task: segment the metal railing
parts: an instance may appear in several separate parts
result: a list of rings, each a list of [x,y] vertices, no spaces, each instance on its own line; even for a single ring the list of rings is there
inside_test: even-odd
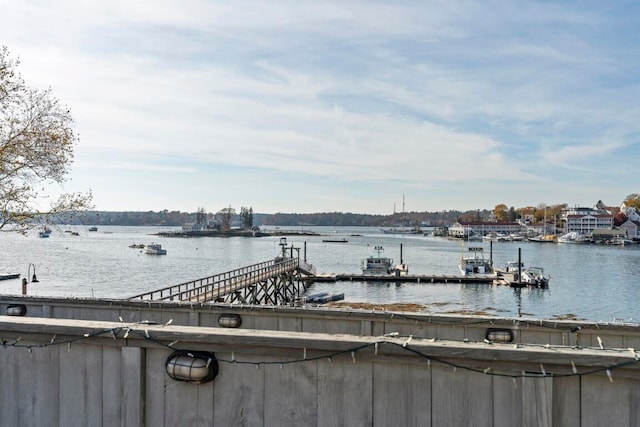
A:
[[[202,302],[214,300],[248,286],[291,271],[298,269],[299,265],[299,258],[277,258],[277,259],[259,263],[204,278],[162,288],[130,297],[129,300],[160,301],[183,301]]]

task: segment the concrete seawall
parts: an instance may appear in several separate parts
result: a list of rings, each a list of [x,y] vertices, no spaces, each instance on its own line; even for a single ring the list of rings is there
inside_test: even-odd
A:
[[[27,316],[0,316],[0,362],[4,368],[0,371],[0,425],[156,425],[387,425],[572,426],[639,425],[640,372],[634,348],[640,348],[640,328],[636,325],[490,318],[475,316],[450,316],[310,308],[131,303],[120,301],[76,300],[41,298],[1,298],[0,313],[23,304]],[[212,382],[197,384],[173,380],[167,373],[165,364],[176,349],[215,354],[219,373]],[[239,328],[221,327],[220,316],[234,315],[242,322]]]

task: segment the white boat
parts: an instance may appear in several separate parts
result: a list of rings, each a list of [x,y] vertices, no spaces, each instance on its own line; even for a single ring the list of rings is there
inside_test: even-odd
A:
[[[524,263],[520,262],[519,264],[517,261],[511,261],[506,263],[505,268],[505,272],[508,273],[516,273],[524,271],[525,269]]]
[[[522,272],[522,278],[521,282],[531,286],[542,288],[547,288],[550,280],[549,276],[544,276],[544,271],[542,267],[530,267]]]
[[[490,233],[488,234],[483,236],[481,240],[488,241],[493,241],[498,242],[511,241],[512,239],[510,235],[506,235],[497,233]]]
[[[49,227],[45,226],[44,226],[42,230],[38,232],[38,237],[43,238],[48,238],[52,232],[52,231]]]
[[[375,254],[363,260],[362,261],[362,271],[364,275],[372,275],[391,274],[393,271],[393,259],[388,257],[381,256],[381,254],[384,250],[382,246],[374,246]]]
[[[151,243],[153,244],[146,245],[145,252],[146,254],[157,255],[166,255],[167,253],[166,249],[163,249],[160,244]]]
[[[569,243],[580,244],[591,243],[591,239],[584,235],[580,234],[576,232],[571,232],[558,237],[558,243]]]
[[[494,273],[492,263],[490,259],[485,259],[483,249],[482,247],[471,247],[467,250],[474,255],[470,257],[461,256],[459,267],[460,271],[464,276],[481,275],[493,275]]]
[[[418,227],[409,228],[403,227],[393,227],[395,228],[387,229],[382,229],[383,233],[386,234],[423,234],[422,228]]]
[[[528,241],[542,243],[557,243],[557,237],[554,235],[539,235],[537,236],[528,238]]]

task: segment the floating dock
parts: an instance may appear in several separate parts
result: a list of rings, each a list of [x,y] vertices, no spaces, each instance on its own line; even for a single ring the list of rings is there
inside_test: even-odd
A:
[[[464,276],[460,275],[370,275],[343,273],[322,273],[304,278],[309,282],[385,282],[400,283],[404,282],[421,283],[432,283],[471,284],[485,284],[515,287],[536,287],[516,280],[513,273],[501,273],[497,275],[484,275],[480,274]]]
[[[369,282],[404,282],[427,283],[481,283],[492,284],[496,281],[497,277],[491,276],[463,276],[459,275],[455,276],[441,275],[382,275],[344,274],[337,274],[332,273],[328,274],[317,274],[306,279],[313,282],[341,282],[346,281]]]

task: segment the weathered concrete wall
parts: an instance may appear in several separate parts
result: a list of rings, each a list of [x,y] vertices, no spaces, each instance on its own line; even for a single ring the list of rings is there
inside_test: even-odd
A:
[[[308,425],[445,426],[454,425],[485,426],[603,426],[636,426],[640,420],[640,371],[633,352],[627,348],[609,349],[554,345],[490,344],[480,340],[391,337],[361,334],[362,324],[355,334],[183,326],[48,318],[0,316],[0,336],[4,345],[0,350],[0,424],[10,426],[81,426],[102,425],[151,426],[202,425],[293,426]],[[166,374],[165,361],[175,348],[214,352],[219,362],[219,375],[211,382],[199,385],[175,381]],[[324,317],[317,313],[316,328],[331,329],[331,312]],[[639,339],[640,331],[626,327],[624,339]],[[590,373],[610,367],[611,377],[604,372]],[[465,329],[452,323],[450,329]]]

